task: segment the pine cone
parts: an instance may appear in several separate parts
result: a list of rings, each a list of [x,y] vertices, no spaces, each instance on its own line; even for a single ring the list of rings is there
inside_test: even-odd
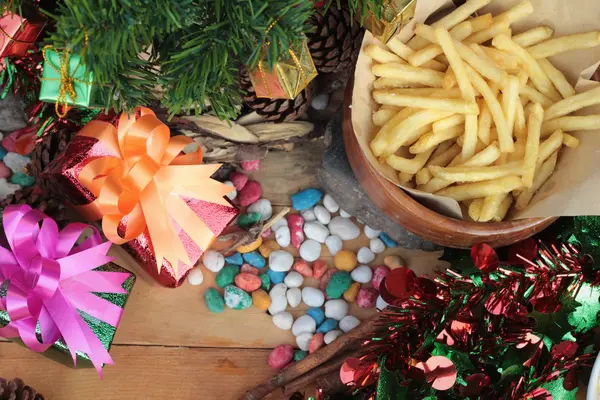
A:
[[[0,209],[2,210],[9,205],[16,205],[27,204],[51,217],[61,226],[62,226],[69,222],[67,215],[67,210],[60,201],[51,197],[48,190],[42,190],[38,185],[29,187],[25,187],[11,195],[8,195],[4,200],[0,201]],[[0,400],[3,400],[1,396]]]
[[[72,138],[77,132],[70,129],[64,129],[45,135],[39,143],[35,147],[31,155],[30,173],[37,178],[35,179],[39,182],[42,173],[46,166],[57,156],[64,151]]]
[[[44,396],[37,393],[34,389],[29,386],[25,385],[24,381],[18,378],[14,378],[13,380],[7,380],[3,378],[0,378],[0,400],[44,400]]]
[[[259,115],[267,120],[277,122],[283,122],[292,121],[296,119],[306,111],[310,103],[312,96],[310,85],[305,89],[293,100],[281,99],[257,98],[252,84],[247,69],[243,68],[240,74],[240,86],[244,93],[243,100],[252,110],[256,111]]]
[[[364,31],[357,22],[352,20],[347,4],[343,4],[341,9],[337,8],[336,4],[332,4],[324,16],[317,12],[313,15],[310,20],[315,27],[314,32],[307,34],[308,38],[308,44],[313,60],[318,71],[322,73],[336,73],[352,67],[358,56],[363,38]]]

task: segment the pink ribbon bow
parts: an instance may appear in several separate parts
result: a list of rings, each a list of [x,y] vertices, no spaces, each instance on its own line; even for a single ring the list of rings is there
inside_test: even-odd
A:
[[[8,313],[11,322],[0,330],[0,336],[7,338],[20,337],[26,346],[37,352],[44,352],[62,337],[76,365],[76,351],[86,352],[101,377],[103,364],[115,364],[98,338],[79,314],[80,310],[114,327],[118,325],[123,309],[91,293],[127,293],[121,286],[129,275],[125,273],[93,271],[98,267],[110,262],[112,258],[106,255],[111,242],[103,242],[98,229],[92,228],[93,234],[78,246],[76,242],[88,225],[77,223],[71,223],[59,232],[56,222],[42,213],[26,205],[5,207],[3,218],[4,231],[11,250],[0,247],[0,284],[8,280],[7,296],[0,298],[0,308]],[[36,335],[36,327],[39,323],[41,343]]]

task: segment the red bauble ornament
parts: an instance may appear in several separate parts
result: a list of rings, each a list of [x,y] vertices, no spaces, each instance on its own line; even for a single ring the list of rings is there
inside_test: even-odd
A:
[[[471,256],[476,267],[484,274],[488,274],[496,270],[499,264],[499,259],[494,249],[490,246],[484,243],[473,246],[471,252]]]

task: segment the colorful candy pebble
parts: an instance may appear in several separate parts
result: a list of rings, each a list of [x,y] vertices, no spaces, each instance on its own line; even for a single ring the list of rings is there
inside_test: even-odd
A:
[[[213,250],[207,250],[202,257],[202,262],[207,269],[213,272],[218,272],[222,269],[225,264],[225,261],[223,255]]]
[[[319,190],[314,188],[310,188],[298,192],[291,196],[292,203],[292,207],[300,211],[308,209],[313,207],[318,204],[324,194]]]
[[[307,310],[306,314],[312,317],[315,321],[317,326],[321,325],[324,321],[325,320],[325,316],[324,312],[321,308],[317,307],[313,307],[308,310]]]
[[[317,332],[321,333],[325,333],[324,334],[337,328],[338,324],[338,321],[334,319],[330,318],[327,318],[323,323],[318,326]]]
[[[263,239],[267,238],[272,235],[272,230],[271,228],[267,228],[261,235],[261,236]]]
[[[227,265],[217,273],[215,280],[216,283],[219,287],[224,288],[229,285],[233,284],[236,275],[240,273],[240,267],[235,265]]]
[[[385,232],[381,232],[381,233],[379,236],[379,237],[384,243],[387,247],[393,248],[398,247],[399,243],[394,240],[387,234]]]
[[[244,171],[256,171],[259,169],[260,165],[260,160],[245,160],[247,161],[242,161],[241,160],[240,165]]]
[[[252,292],[260,287],[262,282],[258,276],[252,274],[246,273],[241,273],[236,275],[234,279],[235,284],[241,289],[247,292]]]
[[[269,291],[271,286],[271,280],[268,274],[264,273],[266,274],[260,274],[261,284],[261,289],[267,291]]]
[[[197,267],[198,268],[193,268],[189,273],[187,277],[188,283],[191,285],[196,286],[202,284],[203,280],[203,274],[202,269]]]
[[[373,288],[361,288],[358,293],[357,299],[357,303],[360,308],[371,308],[375,307],[378,295],[378,291]]]
[[[338,270],[350,272],[357,266],[357,257],[355,253],[351,251],[347,250],[340,250],[334,257],[334,264]]]
[[[243,264],[240,270],[240,273],[248,273],[257,276],[259,275],[259,270],[253,267],[249,264]]]
[[[274,240],[270,240],[263,242],[263,244],[259,247],[259,251],[262,256],[266,258],[268,258],[273,251],[281,249],[280,245]]]
[[[3,160],[7,153],[8,153],[6,149],[3,148],[5,147],[0,146],[0,160]]]
[[[9,178],[12,173],[12,171],[2,162],[0,162],[0,178]]]
[[[266,312],[269,307],[271,303],[271,301],[270,297],[267,292],[261,289],[252,292],[252,304],[260,310]]]
[[[251,252],[257,250],[263,242],[263,240],[260,236],[258,239],[251,243],[243,246],[238,247],[236,250],[240,253],[242,253],[242,254]]]
[[[31,159],[29,157],[18,154],[13,152],[9,152],[4,158],[3,161],[5,165],[11,169],[13,173],[24,172],[27,165],[31,163]]]
[[[360,325],[360,320],[354,316],[350,315],[346,315],[340,320],[339,325],[340,330],[341,330],[345,333],[346,333],[353,329],[359,325]]]
[[[360,283],[356,282],[355,282],[350,285],[350,286],[343,294],[343,299],[350,303],[354,302],[357,298],[360,287]]]
[[[259,222],[261,218],[261,214],[257,212],[248,212],[250,213],[240,215],[237,221],[238,226],[242,228],[248,228],[253,225]]]
[[[294,350],[292,346],[288,344],[283,344],[276,347],[271,353],[268,358],[268,362],[271,367],[275,369],[281,369],[288,365],[293,359],[294,355]]]
[[[232,285],[228,285],[230,286],[225,287],[224,293],[224,297],[226,306],[235,310],[244,310],[252,305],[252,299],[250,295],[241,289]]]
[[[244,262],[241,254],[237,252],[232,255],[228,257],[225,258],[225,262],[228,264],[240,265],[241,266]]]
[[[313,275],[313,271],[309,265],[303,260],[299,260],[294,263],[292,269],[295,271],[301,274],[302,276],[307,277],[312,277]]]
[[[252,204],[257,201],[261,197],[262,193],[262,189],[260,183],[253,181],[249,181],[239,193],[237,198],[240,206],[246,207]]]
[[[311,354],[321,348],[324,344],[324,334],[322,333],[316,333],[312,338],[309,344],[309,354]]]
[[[373,276],[371,281],[372,287],[378,290],[383,279],[387,276],[391,269],[384,265],[380,265],[375,268],[373,272]]]
[[[304,219],[300,214],[292,213],[287,216],[288,226],[291,228],[303,228],[304,223],[305,223]]]
[[[256,268],[262,268],[266,266],[266,261],[264,257],[262,257],[259,253],[255,251],[250,251],[252,252],[244,253],[242,256],[244,261]]]
[[[272,206],[269,200],[263,198],[258,200],[249,206],[247,210],[250,213],[256,213],[260,214],[260,221],[265,221],[272,217]]]
[[[297,350],[294,352],[293,359],[295,361],[300,361],[305,358],[308,354],[308,352],[301,350]]]
[[[286,272],[282,272],[274,271],[270,268],[267,270],[267,274],[270,279],[271,283],[275,285],[284,281],[286,274]]]
[[[401,257],[397,256],[386,256],[384,259],[384,264],[391,269],[399,268],[402,267],[406,267],[406,263],[405,262]]]
[[[321,307],[323,304],[325,299],[324,297],[324,293],[320,290],[316,288],[312,287],[304,287],[302,290],[302,301],[310,307]]]
[[[313,265],[313,275],[315,279],[320,279],[328,268],[328,266],[324,261],[320,260],[316,260]]]
[[[242,173],[238,172],[231,172],[229,175],[229,181],[231,181],[238,192],[242,190],[248,181],[248,176]]]
[[[304,241],[305,239],[305,235],[303,229],[299,228],[292,228],[291,227],[290,232],[291,243],[294,248],[299,249],[301,245]]]
[[[216,288],[211,287],[206,290],[204,294],[204,300],[207,307],[210,312],[215,313],[220,313],[224,311],[225,303],[223,297]]]
[[[321,291],[325,292],[329,282],[333,274],[334,274],[339,271],[332,269],[328,269],[323,275],[321,278],[319,286],[321,290]]]
[[[326,293],[329,299],[336,299],[341,298],[344,293],[350,286],[352,282],[352,279],[349,273],[342,271],[338,271],[332,275],[326,287]]]

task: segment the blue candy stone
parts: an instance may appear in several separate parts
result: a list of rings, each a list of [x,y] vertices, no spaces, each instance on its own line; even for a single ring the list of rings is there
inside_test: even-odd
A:
[[[269,268],[266,272],[270,279],[272,284],[274,285],[283,282],[285,278],[286,274],[286,272],[282,272],[274,271],[273,270]]]
[[[383,233],[380,233],[379,237],[384,243],[387,247],[392,248],[398,247],[399,243],[394,240],[387,234],[385,232],[381,232]]]
[[[22,187],[28,187],[33,185],[36,181],[35,177],[31,176],[28,175],[21,172],[18,172],[13,174],[10,178],[11,183],[20,185]]]
[[[1,145],[0,147],[0,160],[3,160],[7,153],[8,153],[6,149],[4,149]]]
[[[316,322],[317,327],[318,326],[323,323],[325,319],[325,315],[323,310],[322,309],[317,307],[312,307],[314,308],[310,308],[307,312],[307,315],[311,316]]]
[[[244,263],[242,255],[240,253],[236,252],[236,253],[230,256],[225,258],[226,263],[231,264],[237,265],[241,266]]]
[[[317,189],[312,188],[300,191],[291,196],[292,204],[293,208],[300,211],[312,208],[320,201],[323,195],[321,191]]]
[[[337,328],[338,324],[338,321],[330,318],[326,320],[318,327],[317,332],[324,333],[326,333],[332,330]]]
[[[244,262],[245,261],[252,266],[259,269],[265,267],[266,263],[266,262],[265,258],[260,255],[257,251],[251,251],[253,252],[244,253],[242,257],[243,257]]]

